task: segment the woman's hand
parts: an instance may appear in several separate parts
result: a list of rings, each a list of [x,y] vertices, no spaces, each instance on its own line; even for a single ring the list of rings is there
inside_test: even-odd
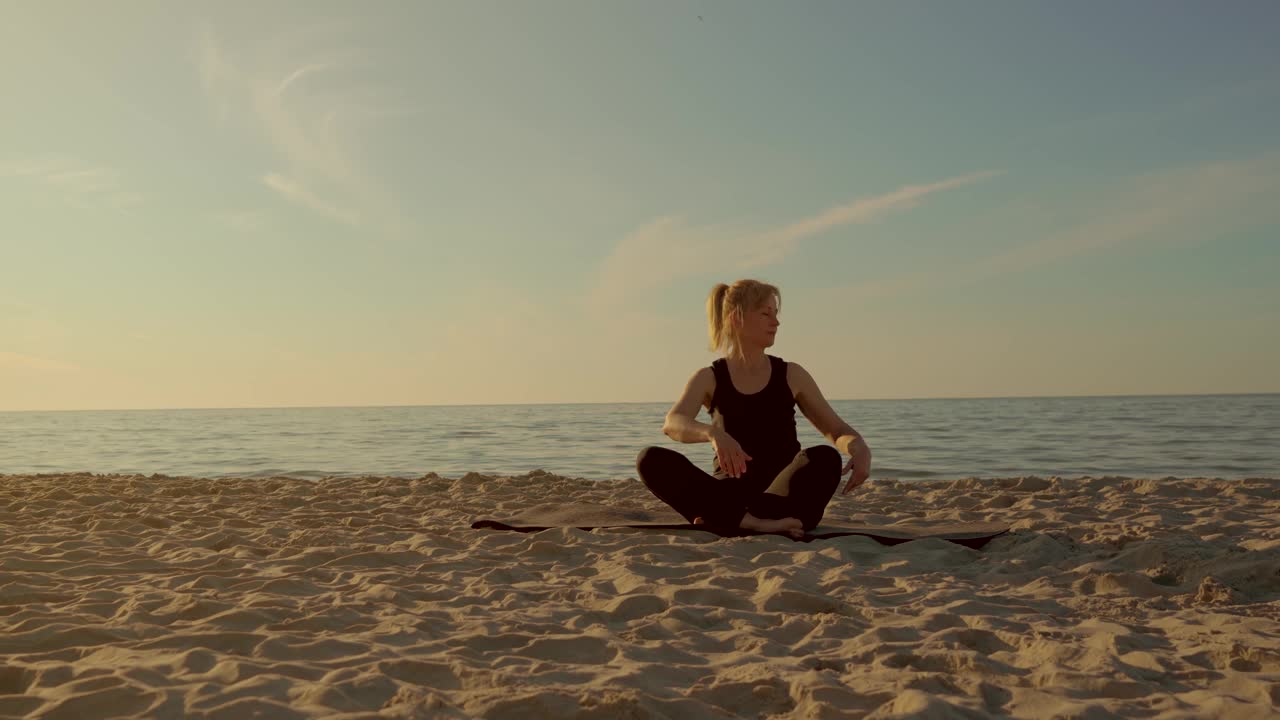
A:
[[[719,427],[715,427],[710,434],[710,440],[714,448],[721,469],[732,477],[741,477],[746,471],[746,462],[752,459],[730,435]]]
[[[850,446],[851,457],[841,472],[841,476],[853,470],[841,493],[842,495],[846,495],[861,485],[869,478],[871,463],[871,453],[862,438],[858,437],[855,443]]]

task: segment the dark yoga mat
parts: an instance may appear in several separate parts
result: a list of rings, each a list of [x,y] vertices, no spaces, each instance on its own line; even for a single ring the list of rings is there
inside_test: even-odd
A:
[[[561,527],[573,527],[585,530],[600,528],[637,528],[655,530],[690,530],[709,531],[703,526],[691,524],[672,510],[621,509],[590,503],[568,503],[536,506],[516,515],[481,518],[472,523],[471,528],[531,532]],[[1009,531],[1008,525],[996,522],[935,522],[923,521],[882,526],[868,526],[835,521],[822,523],[800,540],[807,541],[852,535],[868,536],[885,545],[894,545],[912,540],[931,538],[941,539],[978,549],[994,538]],[[744,530],[739,535],[763,534]]]

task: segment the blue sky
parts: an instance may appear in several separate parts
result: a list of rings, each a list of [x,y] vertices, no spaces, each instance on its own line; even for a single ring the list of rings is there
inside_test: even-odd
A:
[[[99,4],[22,6],[0,31],[0,83],[8,107],[0,126],[0,410],[557,402],[671,401],[695,368],[709,362],[702,304],[712,283],[756,276],[783,288],[783,326],[773,353],[806,365],[830,398],[1249,392],[1280,392],[1280,55],[1271,36],[1280,19],[1275,3],[589,2]]]

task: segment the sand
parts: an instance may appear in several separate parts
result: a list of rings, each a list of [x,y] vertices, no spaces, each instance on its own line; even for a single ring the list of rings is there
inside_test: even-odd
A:
[[[972,479],[910,483],[876,480],[830,506],[827,517],[886,524],[905,519],[1001,520],[1014,528],[979,551],[934,539],[887,547],[857,536],[805,544],[777,536],[722,538],[702,531],[554,530],[528,534],[468,528],[474,517],[567,498],[633,507],[661,507],[638,482],[570,480],[538,471],[518,477],[224,480],[93,475],[0,476],[0,717],[295,718],[309,717],[496,718],[1047,718],[1259,718],[1280,716],[1280,481],[1156,478]]]

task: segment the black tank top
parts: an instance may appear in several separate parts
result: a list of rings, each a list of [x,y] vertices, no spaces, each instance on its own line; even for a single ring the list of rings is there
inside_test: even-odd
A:
[[[737,391],[732,382],[725,358],[720,358],[711,365],[716,383],[709,410],[714,421],[739,443],[752,460],[748,462],[748,471],[759,470],[774,474],[791,462],[800,450],[795,421],[795,402],[787,381],[787,364],[783,359],[768,355],[771,365],[771,374],[767,386],[755,394],[745,395]],[[717,457],[713,469],[718,473],[721,469]]]

